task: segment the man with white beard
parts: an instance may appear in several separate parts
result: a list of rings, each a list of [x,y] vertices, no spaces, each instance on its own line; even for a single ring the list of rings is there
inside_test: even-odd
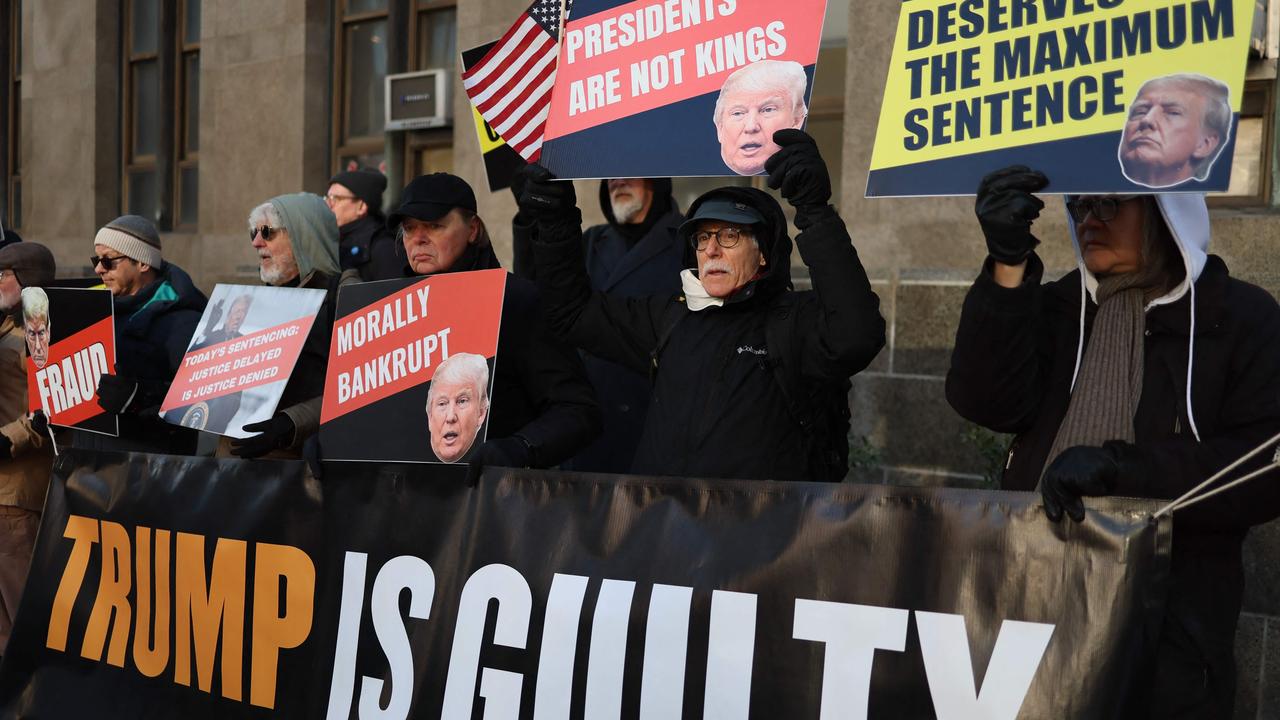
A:
[[[599,202],[607,223],[588,228],[582,235],[591,289],[622,297],[641,297],[659,294],[677,295],[680,291],[679,273],[682,268],[683,246],[675,232],[684,219],[672,195],[672,183],[670,178],[614,179],[600,181]],[[565,467],[586,472],[626,472],[634,456],[648,407],[650,385],[647,376],[584,352],[587,373],[596,390],[604,418],[603,432],[596,442],[574,457]],[[532,245],[535,229],[533,221],[518,213],[513,221],[515,275],[535,280]],[[524,183],[523,171],[516,174],[512,188],[518,199]]]
[[[300,456],[303,443],[317,432],[332,329],[334,307],[341,273],[338,259],[339,231],[334,214],[320,197],[309,193],[296,193],[276,197],[254,208],[248,218],[248,238],[259,259],[261,280],[265,285],[326,290],[328,294],[304,343],[302,351],[271,419],[244,426],[244,430],[260,434],[231,441],[230,453],[243,458]]]

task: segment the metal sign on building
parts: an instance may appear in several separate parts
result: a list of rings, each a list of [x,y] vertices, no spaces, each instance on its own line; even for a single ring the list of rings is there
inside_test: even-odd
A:
[[[445,69],[432,69],[423,71],[390,75],[386,76],[385,109],[385,131],[393,131],[443,127],[452,126],[449,98],[449,75]]]

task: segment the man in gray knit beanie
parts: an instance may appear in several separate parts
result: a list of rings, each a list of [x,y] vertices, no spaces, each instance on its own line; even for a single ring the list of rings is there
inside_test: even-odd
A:
[[[179,367],[207,300],[183,269],[162,259],[160,235],[152,221],[134,214],[117,218],[99,230],[94,239],[93,269],[113,295],[116,343],[116,374],[100,376],[96,400],[106,411],[119,416],[120,435],[116,439],[76,432],[71,443],[76,447],[174,454],[189,454],[195,452],[197,432],[165,423],[154,415]]]

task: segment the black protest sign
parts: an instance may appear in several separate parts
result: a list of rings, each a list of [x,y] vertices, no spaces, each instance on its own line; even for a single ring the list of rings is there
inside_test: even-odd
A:
[[[97,388],[102,374],[115,374],[115,340],[112,296],[108,290],[30,287],[22,291],[22,322],[26,339],[28,404],[29,411],[43,411],[51,424],[115,436],[118,432],[118,417],[104,410],[97,402]]]

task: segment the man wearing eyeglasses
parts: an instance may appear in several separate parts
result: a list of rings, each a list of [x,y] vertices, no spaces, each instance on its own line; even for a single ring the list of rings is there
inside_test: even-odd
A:
[[[94,271],[113,296],[116,345],[116,375],[101,375],[96,400],[108,412],[119,415],[120,434],[118,439],[84,431],[72,432],[72,445],[79,447],[190,455],[196,451],[198,433],[163,422],[156,414],[196,329],[207,299],[183,269],[164,260],[159,232],[150,220],[136,215],[124,215],[101,227],[94,239],[94,255],[89,258]]]
[[[994,431],[1015,434],[1001,481],[1005,489],[1040,492],[1048,520],[1082,522],[1087,516],[1082,497],[1107,495],[1175,499],[1280,431],[1280,307],[1267,291],[1231,277],[1222,259],[1208,253],[1211,220],[1202,194],[1068,196],[1066,206],[1078,268],[1061,279],[1046,283],[1032,226],[1044,203],[1033,194],[1046,188],[1049,178],[1025,167],[1009,167],[986,176],[978,189],[975,208],[989,254],[964,303],[946,386],[947,399],[960,415]],[[1233,647],[1244,582],[1240,547],[1251,526],[1280,517],[1280,479],[1264,477],[1174,513],[1171,583],[1158,643],[1135,671],[1134,707],[1117,712],[1124,717],[1231,718],[1235,689]]]
[[[631,471],[640,474],[692,477],[792,480],[840,480],[847,472],[848,378],[866,367],[884,345],[885,327],[878,303],[842,220],[832,205],[829,174],[812,138],[798,129],[783,129],[770,138],[781,148],[765,165],[769,182],[796,208],[797,245],[812,277],[814,291],[793,291],[791,277],[791,240],[781,206],[768,194],[755,188],[723,187],[696,199],[678,233],[686,244],[681,294],[624,299],[592,290],[583,263],[580,214],[571,182],[555,182],[544,168],[528,181],[520,204],[539,224],[535,243],[537,276],[552,329],[580,348],[653,377],[652,401]],[[824,452],[844,442],[844,458],[831,458]]]
[[[387,231],[382,213],[382,198],[387,185],[387,177],[376,170],[359,169],[338,173],[332,177],[324,201],[335,216],[339,229],[339,258],[342,271],[356,269],[362,281],[384,280],[399,277],[403,260],[398,254],[394,236]]]
[[[52,456],[42,415],[32,418],[28,413],[27,374],[27,348],[22,316],[22,290],[29,288],[41,288],[53,282],[56,267],[52,253],[41,244],[17,241],[0,249],[0,655],[4,651],[27,573],[49,480]]]

